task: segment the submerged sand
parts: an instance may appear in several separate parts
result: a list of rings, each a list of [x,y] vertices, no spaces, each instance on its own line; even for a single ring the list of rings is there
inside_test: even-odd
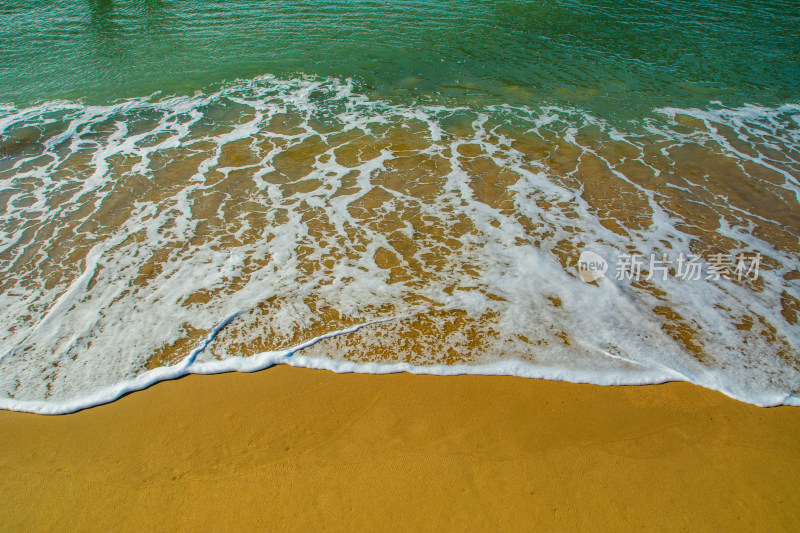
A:
[[[0,529],[5,531],[60,530],[464,530],[518,530],[798,531],[800,522],[800,408],[758,408],[686,383],[630,387],[605,387],[496,376],[339,375],[327,371],[278,367],[257,373],[186,377],[125,397],[114,403],[58,418],[0,411]]]
[[[332,337],[303,350],[303,355],[353,363],[444,365],[525,362],[579,380],[643,383],[678,375],[756,403],[769,404],[799,390],[800,297],[797,293],[800,215],[800,150],[796,107],[762,108],[661,109],[633,121],[603,119],[578,108],[491,106],[469,98],[456,107],[375,99],[350,81],[266,78],[184,98],[160,97],[96,106],[52,102],[4,114],[0,153],[0,396],[16,401],[67,402],[141,374],[143,370],[178,364],[224,321],[228,324],[198,356],[198,363],[283,350],[316,337],[367,322],[381,321],[351,334]],[[578,262],[584,251],[598,254],[607,267],[605,279],[590,285],[579,279]]]

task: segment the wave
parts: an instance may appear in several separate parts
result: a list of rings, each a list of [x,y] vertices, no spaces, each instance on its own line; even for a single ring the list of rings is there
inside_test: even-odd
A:
[[[100,107],[64,101],[0,110],[0,408],[50,413],[75,411],[179,375],[258,369],[281,363],[359,372],[494,373],[607,384],[690,381],[758,405],[797,404],[799,369],[798,176],[800,172],[800,110],[799,106],[689,109],[664,108],[636,122],[613,124],[577,108],[480,105],[455,107],[391,103],[368,98],[349,80],[263,77],[192,96],[139,98]],[[609,265],[606,276],[586,284],[576,266],[582,251],[590,251]],[[677,258],[692,256],[705,273],[699,280],[678,277]],[[645,266],[637,278],[617,271],[621,257],[642,257]],[[736,275],[736,257],[760,258],[757,275]],[[714,256],[732,258],[723,276],[709,276]],[[662,276],[656,276],[651,258],[669,259]]]

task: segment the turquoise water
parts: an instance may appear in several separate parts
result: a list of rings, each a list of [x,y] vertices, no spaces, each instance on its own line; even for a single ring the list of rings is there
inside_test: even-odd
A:
[[[81,100],[94,103],[161,92],[185,94],[231,80],[267,74],[290,78],[299,74],[353,78],[370,95],[534,104],[577,105],[605,115],[666,106],[703,105],[715,99],[730,107],[746,103],[773,106],[797,99],[800,92],[800,10],[794,1],[548,1],[308,1],[281,2],[235,1],[85,0],[37,1],[4,1],[0,7],[0,102],[22,104],[51,99]]]
[[[505,374],[611,385],[686,380],[758,405],[800,405],[800,11],[792,1],[580,1],[297,2],[64,0],[0,2],[0,408],[59,414],[102,403],[159,381],[194,372],[252,371],[279,363],[342,371]]]

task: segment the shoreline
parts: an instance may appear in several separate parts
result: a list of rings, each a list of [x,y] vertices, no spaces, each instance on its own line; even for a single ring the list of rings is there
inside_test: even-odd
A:
[[[211,341],[218,330],[231,319],[227,319],[210,334],[197,349],[177,364],[151,369],[131,379],[98,389],[89,395],[64,401],[0,399],[0,410],[46,416],[64,416],[113,403],[126,396],[146,390],[156,385],[194,375],[211,376],[232,373],[246,374],[266,371],[272,368],[282,366],[312,370],[321,370],[341,374],[378,375],[401,374],[444,377],[465,376],[507,377],[569,383],[576,385],[590,385],[602,387],[634,387],[675,383],[685,383],[724,395],[732,400],[761,408],[799,407],[797,394],[761,394],[746,399],[738,396],[734,391],[714,387],[709,383],[697,383],[677,371],[669,370],[651,374],[632,374],[603,379],[593,372],[581,372],[543,367],[516,359],[479,365],[463,364],[446,365],[442,364],[416,366],[409,363],[392,363],[337,361],[327,358],[299,355],[295,352],[314,345],[323,340],[354,332],[371,323],[361,324],[312,339],[282,352],[267,352],[245,358],[237,357],[214,361],[196,362],[195,358]]]
[[[0,456],[1,530],[167,529],[172,530],[238,528],[353,530],[373,527],[441,529],[607,529],[698,530],[735,528],[756,531],[790,531],[800,526],[800,457],[796,452],[800,434],[800,410],[789,407],[760,408],[688,383],[611,387],[502,376],[383,374],[343,374],[281,365],[251,374],[192,375],[158,384],[103,406],[55,417],[0,410],[0,427],[5,453]]]

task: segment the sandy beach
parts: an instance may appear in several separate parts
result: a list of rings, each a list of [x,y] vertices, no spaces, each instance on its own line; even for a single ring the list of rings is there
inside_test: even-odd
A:
[[[605,387],[496,376],[339,375],[330,372],[281,366],[257,373],[190,377],[160,384],[109,404],[69,415],[51,417],[0,411],[3,452],[0,456],[0,527],[3,531],[140,530],[509,530],[797,531],[800,524],[800,408],[758,408],[686,383],[631,387]]]
[[[266,2],[147,0],[0,1],[0,509],[0,532],[299,531],[800,532],[800,50],[798,1],[734,0],[713,3],[599,0]]]

